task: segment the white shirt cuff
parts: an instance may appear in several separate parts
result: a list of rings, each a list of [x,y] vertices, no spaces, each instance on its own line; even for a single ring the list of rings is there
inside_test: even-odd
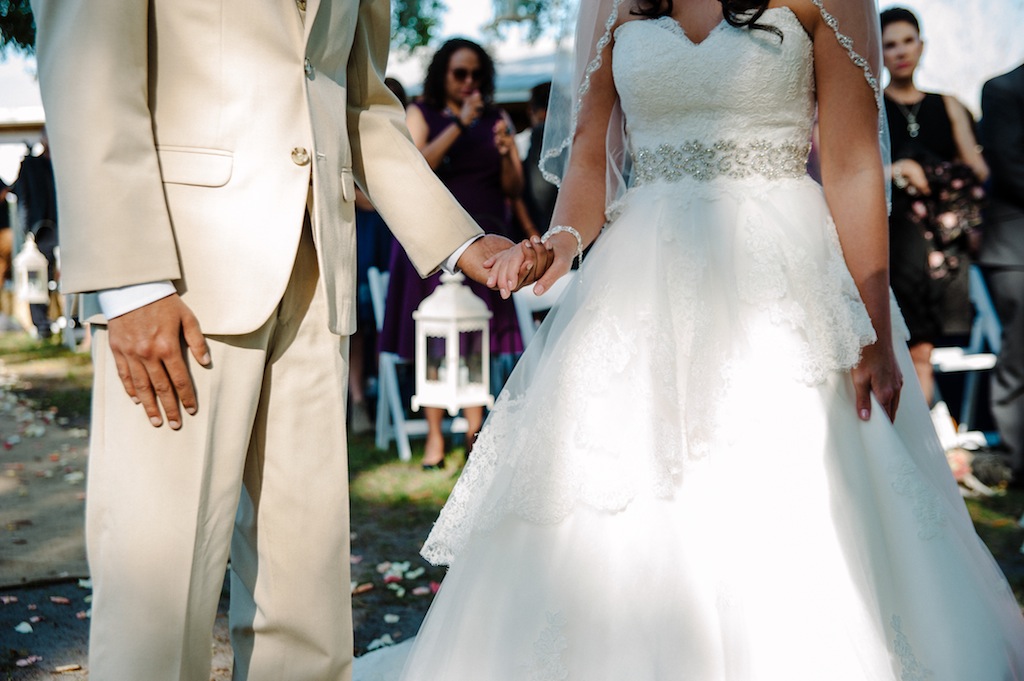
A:
[[[107,320],[115,318],[151,303],[176,293],[176,289],[171,282],[165,280],[122,287],[98,292],[98,300],[102,311]]]
[[[442,269],[449,274],[453,274],[458,271],[457,265],[458,261],[462,255],[467,249],[473,243],[484,236],[482,233],[469,239],[461,246],[453,252],[451,256],[442,264]]]

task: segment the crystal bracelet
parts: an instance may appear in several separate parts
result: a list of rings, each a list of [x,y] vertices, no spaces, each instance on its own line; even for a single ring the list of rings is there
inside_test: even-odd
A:
[[[573,227],[565,225],[556,225],[549,228],[541,238],[541,242],[545,243],[555,234],[563,232],[571,234],[576,239],[577,247],[574,259],[578,259],[580,266],[582,265],[583,251],[583,242],[580,233]]]

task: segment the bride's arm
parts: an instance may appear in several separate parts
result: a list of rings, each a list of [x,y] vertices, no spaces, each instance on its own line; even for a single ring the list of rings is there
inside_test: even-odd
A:
[[[821,171],[826,200],[835,222],[847,265],[869,314],[877,335],[877,342],[864,348],[861,362],[852,372],[859,418],[870,418],[872,393],[892,420],[895,416],[903,380],[893,351],[889,298],[889,279],[888,224],[885,193],[885,181],[878,134],[878,110],[873,91],[865,79],[863,70],[852,62],[845,48],[837,41],[832,28],[819,18],[813,31],[815,72],[818,100],[821,147]]]
[[[581,235],[583,249],[597,238],[605,222],[606,188],[606,143],[608,127],[617,98],[612,77],[611,56],[613,42],[609,42],[602,55],[602,66],[591,75],[590,89],[582,101],[568,166],[560,187],[553,214],[551,225],[562,225],[574,228]],[[578,248],[577,240],[569,231],[562,231],[551,235],[545,244],[553,259],[534,287],[534,292],[539,296],[560,277],[570,270]],[[523,247],[511,249],[495,259],[488,285],[499,290],[506,298],[522,279]],[[534,249],[539,248],[539,238],[533,237]],[[545,228],[549,225],[537,225],[538,229]]]

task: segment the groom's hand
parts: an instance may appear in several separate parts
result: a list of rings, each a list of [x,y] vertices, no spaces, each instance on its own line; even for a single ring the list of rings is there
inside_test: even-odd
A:
[[[182,423],[181,408],[190,414],[195,414],[198,407],[194,387],[184,355],[184,346],[188,347],[197,361],[204,366],[210,363],[209,351],[197,319],[176,293],[109,320],[108,327],[109,343],[119,376],[126,391],[133,401],[142,405],[152,425],[156,427],[162,426],[164,414],[171,429],[179,429]]]
[[[489,269],[485,264],[490,258],[512,246],[512,242],[508,239],[497,235],[485,234],[470,245],[460,257],[456,267],[470,278],[479,283],[486,285],[489,274]]]
[[[489,234],[477,240],[463,253],[458,262],[458,267],[470,278],[491,288],[499,290],[504,298],[508,298],[512,291],[534,281],[545,272],[551,258],[543,248],[526,241],[518,245],[503,237]],[[497,281],[493,267],[496,260],[505,253],[517,253],[515,264],[502,270],[502,281]]]
[[[483,263],[488,272],[486,284],[489,288],[498,290],[503,299],[508,299],[513,292],[526,285],[537,281],[549,268],[553,259],[552,255],[540,241],[539,237],[534,236],[490,257]]]

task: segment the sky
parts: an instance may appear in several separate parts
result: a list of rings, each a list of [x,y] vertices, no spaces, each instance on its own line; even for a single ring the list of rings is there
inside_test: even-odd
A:
[[[923,89],[954,94],[978,115],[981,84],[990,77],[1006,71],[1024,60],[1024,40],[1019,37],[1024,22],[1024,0],[899,0],[899,4],[913,10],[921,17],[926,48],[916,83]],[[37,116],[42,112],[38,90],[34,80],[34,64],[20,57],[8,55],[7,59],[0,61],[0,120]],[[487,0],[446,0],[448,10],[440,37],[445,38],[457,35],[480,39],[482,26],[492,17],[492,3]],[[388,73],[407,83],[417,82],[422,76],[429,50],[410,58],[392,60]],[[9,182],[15,177],[23,146],[0,144],[0,177]],[[516,38],[513,31],[513,40],[491,46],[500,67],[502,62],[530,54],[532,48]],[[895,3],[882,0],[882,8]]]

